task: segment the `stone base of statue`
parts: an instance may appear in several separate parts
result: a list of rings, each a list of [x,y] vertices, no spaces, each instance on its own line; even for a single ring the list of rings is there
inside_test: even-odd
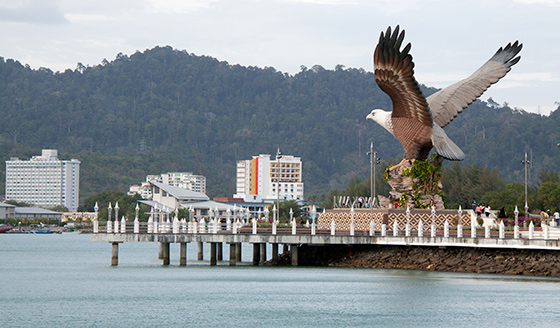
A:
[[[412,163],[406,162],[399,168],[392,170],[387,170],[384,175],[385,180],[388,182],[392,189],[389,197],[378,196],[381,208],[395,208],[394,203],[397,202],[397,207],[424,208],[430,208],[432,203],[437,210],[445,209],[442,194],[443,196],[441,180],[441,165],[443,161],[442,157],[433,154],[428,160],[424,161],[420,160],[416,160]]]

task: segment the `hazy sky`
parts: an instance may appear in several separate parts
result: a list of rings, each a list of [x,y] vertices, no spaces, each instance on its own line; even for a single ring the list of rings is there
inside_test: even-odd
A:
[[[105,58],[111,62],[119,52],[129,55],[159,45],[217,58],[222,61],[246,66],[273,67],[280,71],[292,74],[299,72],[301,64],[310,67],[319,65],[332,70],[337,64],[372,71],[372,54],[381,31],[398,24],[406,31],[405,42],[411,42],[417,81],[429,86],[444,87],[468,76],[490,58],[499,47],[517,39],[524,44],[520,61],[507,76],[483,94],[482,99],[493,98],[496,102],[547,115],[560,97],[560,0],[479,0],[465,1],[441,0],[140,0],[0,0],[0,57],[15,59],[34,68],[45,67],[58,71],[75,68],[78,62],[92,66],[99,64]]]

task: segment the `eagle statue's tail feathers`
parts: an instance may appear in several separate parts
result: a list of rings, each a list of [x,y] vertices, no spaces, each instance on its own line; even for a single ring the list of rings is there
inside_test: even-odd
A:
[[[431,140],[434,148],[439,155],[449,160],[459,161],[464,159],[465,155],[463,151],[448,137],[443,129],[438,124],[433,124]]]

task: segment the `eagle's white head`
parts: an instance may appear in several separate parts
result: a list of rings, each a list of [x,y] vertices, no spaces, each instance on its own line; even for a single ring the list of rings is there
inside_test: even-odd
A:
[[[371,111],[371,113],[367,115],[366,119],[370,119],[374,121],[386,129],[392,134],[393,133],[392,129],[392,125],[390,120],[391,118],[391,112],[386,111],[381,109],[375,109]]]

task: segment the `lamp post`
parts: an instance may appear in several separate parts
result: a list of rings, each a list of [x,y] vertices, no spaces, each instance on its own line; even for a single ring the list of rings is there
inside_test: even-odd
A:
[[[527,192],[527,182],[528,170],[527,165],[531,163],[527,159],[527,153],[525,152],[524,156],[524,160],[521,161],[522,165],[523,163],[525,167],[525,186],[524,184],[525,190],[525,207],[524,205],[525,213],[525,217],[528,218],[528,211]]]
[[[99,210],[98,203],[96,202],[94,207],[95,215],[93,229],[93,233],[98,233],[98,212]]]
[[[277,222],[279,222],[279,214],[280,210],[279,203],[280,183],[280,159],[282,158],[282,154],[279,149],[277,149],[276,158],[277,163],[276,170],[276,177],[277,197],[277,208],[278,210],[276,214],[277,214]]]
[[[374,185],[373,163],[373,142],[371,142],[370,147],[370,151],[366,153],[366,154],[370,156],[370,190],[371,202],[370,206],[371,220],[373,220],[373,207],[375,202],[374,189],[373,185]]]

